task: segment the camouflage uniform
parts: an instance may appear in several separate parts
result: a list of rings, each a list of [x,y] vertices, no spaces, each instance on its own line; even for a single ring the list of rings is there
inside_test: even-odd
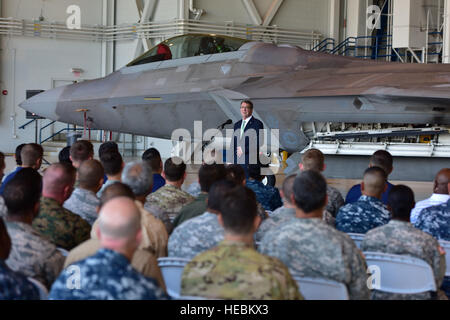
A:
[[[266,220],[262,222],[255,234],[255,241],[260,242],[265,234],[266,233],[273,228],[275,228],[281,225],[285,222],[295,217],[296,213],[294,208],[288,208],[283,206],[279,208],[273,212],[271,217]],[[323,221],[329,225],[335,228],[335,220],[333,216],[329,212],[325,210],[323,213]]]
[[[285,300],[298,300],[303,298],[300,293],[296,282],[291,276],[287,268],[277,259],[262,255],[244,243],[228,241],[223,241],[216,247],[199,255],[186,265],[182,278],[181,293],[185,296],[198,296],[212,298],[246,300],[261,300],[274,299]]]
[[[138,249],[147,250],[158,258],[167,256],[167,249],[168,235],[164,225],[159,219],[155,218],[153,214],[145,210],[141,202],[135,201],[136,205],[140,211],[141,215],[141,221],[142,239]],[[92,228],[91,235],[91,239],[97,239],[96,229],[98,228],[98,221],[97,219]]]
[[[177,257],[191,259],[197,255],[218,245],[224,238],[224,229],[218,222],[217,215],[206,211],[205,213],[197,217],[191,219],[183,223],[178,227],[174,231],[169,238],[168,247],[168,255],[171,257]]]
[[[207,203],[208,193],[204,192],[202,192],[198,197],[194,199],[194,201],[184,206],[183,207],[180,211],[179,215],[173,220],[173,227],[175,228],[185,221],[200,215],[204,213],[206,211],[207,207]]]
[[[79,216],[64,208],[55,200],[50,198],[42,197],[41,196],[39,216],[33,220],[32,227],[42,235],[47,238],[58,247],[70,250],[82,242],[88,239],[91,228],[90,224]]]
[[[64,263],[64,256],[59,252],[55,246],[40,235],[30,225],[19,222],[12,222],[6,221],[6,226],[12,242],[12,247],[9,257],[6,261],[7,266],[14,271],[20,272],[25,276],[34,278],[49,288],[61,271]]]
[[[28,281],[26,277],[19,273],[12,271],[4,262],[0,260],[0,300],[39,300],[40,298],[39,293],[37,289],[32,283]]]
[[[328,201],[327,205],[325,209],[334,217],[336,217],[339,210],[344,204],[345,203],[343,198],[340,192],[335,188],[328,185],[327,186],[327,191]]]
[[[421,230],[430,234],[435,238],[439,240],[450,241],[450,199],[446,203],[436,206],[429,207],[422,210],[415,224],[415,227]]]
[[[429,235],[415,228],[410,223],[397,220],[391,220],[388,224],[378,227],[367,232],[361,245],[361,250],[411,256],[424,260],[432,267],[437,287],[438,288],[441,286],[445,272],[445,257],[440,254],[438,241]],[[389,299],[395,300],[404,299],[418,299],[422,300],[431,298],[431,293],[429,292],[411,295],[390,293],[374,290],[372,293],[372,299],[380,299],[384,300]]]
[[[283,205],[280,194],[277,188],[269,186],[265,186],[262,182],[254,180],[247,180],[246,185],[249,188],[255,193],[257,201],[262,205],[265,210],[273,211]]]
[[[69,269],[64,270],[53,285],[49,295],[49,299],[56,300],[143,300],[168,299],[163,290],[158,286],[154,279],[148,278],[138,273],[124,256],[114,251],[107,249],[100,249],[96,254],[71,266],[78,266],[80,271],[80,289],[75,288],[69,289],[66,284],[71,284],[71,277],[74,277],[74,272]],[[72,284],[75,286],[77,282],[73,281]]]
[[[78,215],[87,222],[91,225],[94,223],[97,218],[97,209],[100,204],[100,200],[97,198],[96,194],[91,191],[80,188],[76,188],[72,193],[69,199],[66,200],[63,205],[64,208]]]
[[[259,251],[265,254],[278,258],[288,267],[291,272],[303,277],[325,278],[344,283],[347,287],[350,299],[369,299],[370,295],[366,282],[368,277],[366,272],[367,266],[361,253],[349,236],[329,226],[320,219],[310,219],[292,218],[277,228],[271,230],[263,237]]]
[[[336,218],[336,228],[342,232],[351,233],[358,233],[363,234],[372,229],[388,223],[391,218],[391,215],[389,211],[382,201],[376,198],[362,195],[357,202],[351,203],[341,207]]]
[[[166,184],[166,185],[160,188],[155,192],[150,194],[147,198],[144,207],[147,210],[154,213],[156,217],[163,221],[169,234],[172,230],[172,223],[175,218],[180,212],[183,206],[187,205],[189,203],[193,202],[195,198],[186,192],[170,184]]]

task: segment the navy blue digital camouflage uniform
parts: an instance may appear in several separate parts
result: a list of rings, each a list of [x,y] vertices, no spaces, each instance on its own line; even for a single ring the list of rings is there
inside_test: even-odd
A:
[[[435,238],[439,240],[450,241],[450,200],[445,203],[440,205],[429,207],[422,210],[415,224],[415,227],[421,230],[430,234]]]
[[[376,198],[362,195],[357,202],[348,204],[340,208],[336,220],[336,228],[341,231],[347,233],[358,233],[363,234],[372,229],[386,224],[390,221],[391,215],[389,211],[382,201]]]
[[[167,299],[167,297],[163,290],[158,286],[155,280],[142,275],[135,270],[124,256],[114,251],[107,249],[100,249],[95,255],[74,264],[73,264],[63,271],[53,285],[49,295],[49,299],[60,300],[144,300]],[[72,267],[79,266],[79,289],[77,289],[76,272]]]
[[[4,262],[0,260],[0,300],[39,300],[40,298],[39,293],[37,289],[32,283],[28,281],[26,277],[19,273],[12,271]]]
[[[257,201],[262,205],[265,210],[273,211],[279,207],[283,206],[282,200],[278,189],[274,187],[269,186],[265,186],[262,182],[254,180],[247,180],[246,185],[249,188],[255,193]]]

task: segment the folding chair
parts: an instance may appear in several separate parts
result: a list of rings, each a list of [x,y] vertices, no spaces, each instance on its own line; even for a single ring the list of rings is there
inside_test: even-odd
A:
[[[299,287],[300,292],[306,300],[348,300],[349,297],[346,285],[342,283],[327,279],[323,278],[317,278],[303,277],[293,274],[293,277],[296,281]]]
[[[436,291],[436,285],[433,272],[431,266],[426,262],[418,258],[404,255],[399,255],[375,252],[364,252],[366,260],[371,276],[372,289],[393,293],[406,294],[413,294],[431,291]]]
[[[42,283],[37,280],[30,277],[26,278],[37,288],[39,292],[40,300],[47,300],[48,298],[48,294],[49,294],[47,289]]]
[[[353,233],[347,233],[352,239],[355,243],[358,248],[361,249],[361,244],[365,236],[365,234]]]
[[[158,258],[158,266],[160,267],[162,274],[166,287],[167,293],[173,298],[179,298],[181,290],[181,280],[185,265],[190,261],[190,259],[171,257],[164,257],[162,258]]]

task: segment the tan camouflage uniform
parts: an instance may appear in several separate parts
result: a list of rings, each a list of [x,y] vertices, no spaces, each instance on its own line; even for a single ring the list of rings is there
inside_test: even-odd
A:
[[[181,292],[185,296],[197,296],[222,299],[257,300],[277,299],[282,300],[298,300],[303,298],[298,289],[297,283],[291,276],[287,268],[278,260],[267,256],[261,255],[248,245],[239,242],[223,241],[216,247],[195,257],[184,269]]]
[[[31,277],[39,281],[49,289],[63,268],[64,258],[62,254],[57,250],[56,246],[37,233],[30,225],[19,222],[11,222],[5,221],[6,226],[11,239],[12,244],[11,251],[6,263],[12,270],[20,272],[26,276]]]
[[[366,234],[361,245],[362,251],[369,251],[412,256],[424,260],[432,267],[434,274],[437,288],[440,288],[445,274],[445,257],[439,251],[439,245],[438,241],[428,234],[415,228],[411,223],[397,220],[391,220],[388,224],[371,230]],[[412,295],[387,293],[375,290],[372,293],[372,299],[383,300],[390,299],[394,300],[405,299],[430,299],[432,293],[428,292]]]
[[[303,277],[324,278],[343,283],[347,286],[350,299],[369,299],[370,295],[367,285],[367,266],[364,258],[352,239],[347,235],[331,227],[319,219],[310,219],[292,218],[278,227],[267,232],[262,240],[259,251],[265,254],[278,258],[287,266],[292,273]]]
[[[38,217],[34,219],[32,226],[37,231],[57,246],[65,249],[70,250],[79,244],[88,239],[91,228],[90,224],[79,216],[61,206],[56,200],[49,198],[41,197],[40,204],[40,209]]]

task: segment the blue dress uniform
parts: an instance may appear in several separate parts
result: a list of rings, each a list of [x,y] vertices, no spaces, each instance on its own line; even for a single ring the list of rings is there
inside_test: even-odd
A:
[[[167,299],[167,297],[163,290],[158,286],[155,280],[144,276],[139,273],[133,268],[128,260],[121,254],[111,250],[102,248],[94,255],[70,266],[62,272],[51,288],[49,299],[58,300],[144,300]]]
[[[283,205],[279,191],[277,188],[269,186],[265,186],[262,182],[254,180],[247,180],[246,185],[249,188],[255,193],[257,201],[262,205],[265,210],[273,211],[282,206]]]
[[[389,211],[382,201],[376,198],[363,195],[359,198],[357,202],[351,203],[341,207],[336,218],[336,228],[341,231],[347,233],[358,233],[363,234],[372,229],[386,224],[390,221],[391,215]]]
[[[0,300],[39,300],[40,298],[39,293],[37,289],[32,283],[28,281],[26,277],[19,273],[17,273],[8,268],[4,262],[0,260]]]

